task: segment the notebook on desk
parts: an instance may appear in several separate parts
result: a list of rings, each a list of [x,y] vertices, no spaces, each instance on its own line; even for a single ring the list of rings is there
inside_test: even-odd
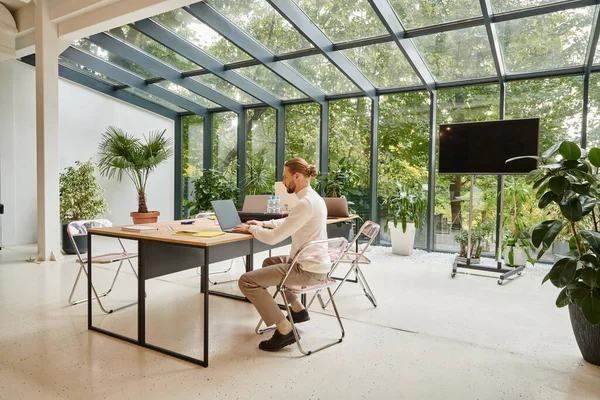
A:
[[[211,231],[203,231],[189,230],[186,230],[182,231],[177,231],[173,233],[173,235],[182,236],[204,237],[208,237],[209,238],[219,236],[225,234],[225,232]]]
[[[120,229],[124,231],[135,232],[147,232],[159,230],[157,226],[133,225],[135,226],[133,226],[124,226]]]

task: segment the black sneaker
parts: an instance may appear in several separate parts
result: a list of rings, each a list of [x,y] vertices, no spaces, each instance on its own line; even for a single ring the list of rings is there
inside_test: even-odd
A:
[[[272,352],[277,351],[283,348],[296,342],[293,330],[285,335],[282,334],[276,329],[273,335],[269,340],[262,341],[259,345],[259,349]]]
[[[292,309],[291,312],[292,318],[294,323],[296,324],[308,321],[310,320],[309,312],[305,309],[302,310],[298,312],[294,312]],[[289,322],[289,316],[286,316],[286,318]]]

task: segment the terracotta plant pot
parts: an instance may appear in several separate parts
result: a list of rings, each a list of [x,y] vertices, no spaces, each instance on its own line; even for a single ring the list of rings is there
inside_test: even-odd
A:
[[[156,211],[150,211],[146,213],[131,212],[130,215],[132,217],[134,225],[135,224],[140,224],[153,223],[157,222],[160,212]]]

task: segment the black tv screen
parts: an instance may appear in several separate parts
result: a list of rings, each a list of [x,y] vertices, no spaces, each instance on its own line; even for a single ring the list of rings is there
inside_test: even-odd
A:
[[[443,174],[526,174],[537,167],[537,160],[529,158],[520,159],[505,163],[509,159],[521,156],[538,156],[539,118],[533,119],[524,119],[478,122],[447,124],[440,125],[439,136],[439,160],[438,173]]]

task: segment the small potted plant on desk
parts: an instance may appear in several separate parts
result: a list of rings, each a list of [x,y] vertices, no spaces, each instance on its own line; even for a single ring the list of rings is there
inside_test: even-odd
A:
[[[383,209],[387,211],[387,219],[384,227],[384,231],[390,230],[391,241],[392,245],[392,253],[402,255],[409,255],[413,252],[416,231],[419,227],[427,207],[427,193],[424,189],[423,184],[417,181],[405,184],[397,183],[394,187],[383,200]],[[400,227],[397,226],[400,221]]]
[[[536,192],[539,208],[545,210],[551,216],[556,209],[560,212],[559,216],[540,223],[532,230],[532,244],[540,250],[537,256],[538,261],[561,232],[569,232],[570,251],[562,255],[553,265],[543,281],[548,281],[561,290],[556,300],[556,306],[563,307],[568,306],[572,326],[576,340],[584,359],[593,364],[600,365],[600,236],[598,225],[597,207],[600,199],[598,190],[600,183],[598,172],[600,165],[600,149],[592,148],[585,154],[576,143],[566,141],[551,148],[540,157],[540,168],[533,171],[526,178]]]
[[[68,254],[75,254],[75,250],[67,232],[67,227],[69,223],[73,221],[93,219],[103,215],[108,209],[107,205],[104,198],[104,190],[98,183],[94,174],[95,168],[94,163],[90,160],[85,162],[76,161],[74,166],[65,167],[65,172],[60,174],[59,179],[60,209],[60,218],[62,226],[62,247],[64,252]],[[81,254],[87,252],[87,236],[75,236],[74,239]]]
[[[124,172],[133,181],[138,195],[138,211],[130,213],[134,224],[152,223],[158,221],[159,211],[148,211],[146,200],[146,185],[149,173],[168,160],[173,152],[171,139],[165,137],[166,130],[150,132],[148,137],[144,137],[144,142],[137,138],[130,135],[118,128],[108,127],[102,138],[99,148],[101,158],[99,165],[101,174],[110,178],[115,176],[121,182]]]

